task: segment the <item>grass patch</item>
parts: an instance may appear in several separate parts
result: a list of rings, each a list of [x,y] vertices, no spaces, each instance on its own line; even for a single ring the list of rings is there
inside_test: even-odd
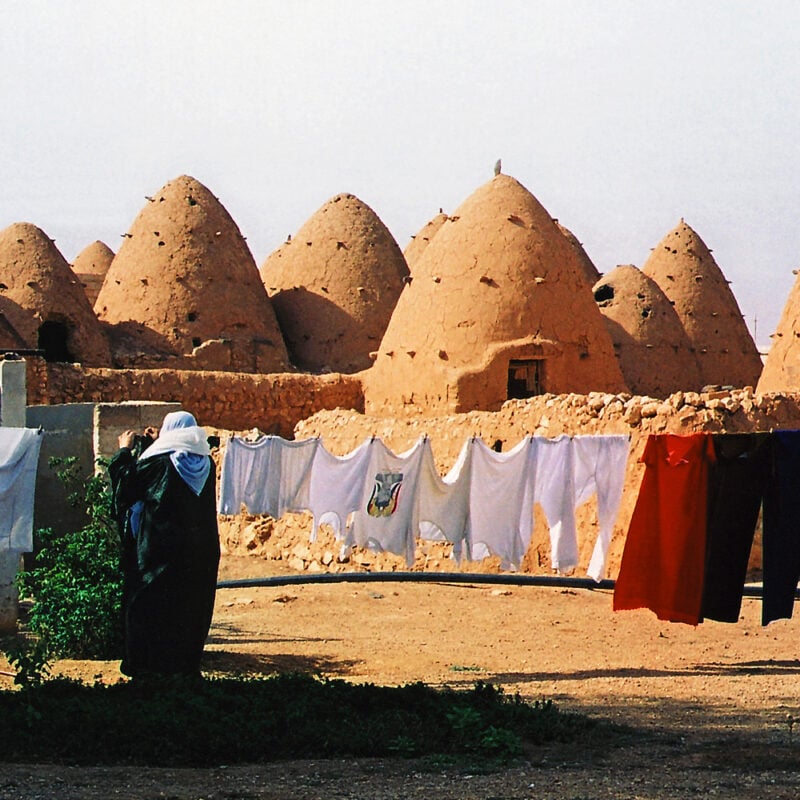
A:
[[[83,764],[129,764],[186,766],[208,766],[302,758],[417,756],[464,756],[506,763],[522,754],[524,746],[554,742],[577,742],[598,725],[586,717],[559,711],[551,701],[528,703],[517,696],[508,697],[492,684],[478,683],[471,691],[435,690],[421,683],[392,688],[323,679],[298,673],[262,678],[211,678],[190,683],[179,679],[163,679],[143,685],[128,683],[91,685],[64,679],[52,679],[19,691],[0,691],[0,760],[50,761]]]

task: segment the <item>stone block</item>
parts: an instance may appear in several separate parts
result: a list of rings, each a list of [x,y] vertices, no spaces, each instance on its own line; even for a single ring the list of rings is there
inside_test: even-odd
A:
[[[118,403],[100,403],[95,405],[93,411],[93,445],[95,457],[109,458],[118,450],[118,436],[126,430],[141,431],[150,426],[160,428],[166,413],[181,410],[181,403],[169,402],[132,400]]]
[[[26,362],[21,359],[0,361],[0,424],[4,427],[26,427],[26,419],[27,391],[26,386],[27,375],[26,370]]]

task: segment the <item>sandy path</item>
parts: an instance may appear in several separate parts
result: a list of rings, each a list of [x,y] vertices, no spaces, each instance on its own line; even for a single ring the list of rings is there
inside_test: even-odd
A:
[[[289,665],[316,670],[327,676],[389,684],[420,680],[431,684],[470,685],[477,679],[492,681],[530,698],[551,697],[570,707],[597,707],[624,720],[642,721],[640,705],[649,708],[657,701],[684,707],[687,716],[695,706],[727,709],[736,716],[761,720],[767,728],[770,717],[783,729],[787,712],[800,716],[800,700],[797,696],[800,657],[797,621],[778,621],[766,628],[760,626],[760,601],[746,598],[738,625],[708,622],[697,627],[659,622],[649,611],[612,612],[610,592],[505,586],[392,583],[368,583],[220,590],[209,650],[209,666],[235,665],[267,671]],[[224,576],[243,572],[234,562],[226,567]]]
[[[207,770],[93,770],[20,766],[11,768],[13,788],[0,788],[0,798],[100,798],[112,783],[117,797],[256,797],[260,798],[407,797],[689,798],[701,793],[738,797],[797,798],[800,794],[800,725],[790,738],[787,715],[800,716],[798,620],[760,626],[760,602],[746,599],[739,624],[706,623],[696,627],[658,622],[649,611],[613,613],[610,592],[522,587],[397,583],[330,584],[220,590],[205,666],[224,673],[304,669],[334,678],[394,685],[419,680],[433,685],[470,686],[477,680],[491,681],[531,699],[553,698],[562,706],[634,725],[642,734],[621,748],[543,749],[526,765],[491,775],[465,775],[464,771],[429,770],[407,761],[314,762]],[[266,575],[268,562],[226,557],[221,578]],[[116,663],[61,662],[58,668],[72,675],[116,677]],[[41,793],[47,776],[61,779],[59,794]]]

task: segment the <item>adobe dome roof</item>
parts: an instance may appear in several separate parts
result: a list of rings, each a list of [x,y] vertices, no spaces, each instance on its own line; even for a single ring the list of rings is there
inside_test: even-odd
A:
[[[776,331],[772,336],[772,342],[757,387],[758,394],[785,392],[800,392],[800,276],[798,276],[787,299]]]
[[[627,385],[634,394],[663,397],[680,390],[699,391],[702,387],[699,366],[685,330],[668,298],[654,281],[632,265],[620,265],[603,277],[593,287],[594,296],[604,317]]]
[[[444,407],[454,411],[497,408],[506,398],[510,360],[545,359],[545,392],[620,391],[625,385],[605,325],[577,261],[577,256],[546,210],[522,184],[502,173],[476,190],[443,225],[415,265],[413,279],[401,296],[381,345],[375,365],[364,378],[368,408],[400,407],[413,403],[427,408]]]
[[[109,267],[114,257],[113,251],[104,243],[98,240],[85,247],[75,258],[71,266],[72,270],[82,285],[91,306],[93,306]]]
[[[696,352],[703,384],[710,385],[756,386],[762,366],[757,349],[745,324],[733,293],[705,243],[691,227],[682,220],[654,249],[641,270],[659,285],[673,305]]]
[[[339,194],[328,201],[301,227],[297,234],[272,253],[261,266],[261,277],[273,303],[292,362],[302,369],[317,372],[326,370],[350,373],[368,368],[373,363],[369,353],[376,351],[408,274],[408,268],[398,245],[384,224],[370,207],[351,194]]]
[[[38,349],[38,330],[40,323],[31,311],[23,308],[17,303],[0,291],[0,350],[17,350]]]
[[[81,286],[66,261],[53,242],[41,229],[31,223],[14,223],[0,232],[0,293],[9,303],[0,308],[10,325],[24,341],[27,347],[45,349],[47,358],[54,360],[75,360],[91,366],[107,366],[110,362],[108,344]],[[20,307],[28,313],[19,314]]]
[[[576,254],[584,276],[589,285],[592,286],[600,277],[600,273],[586,252],[581,243],[574,234],[557,220],[555,220],[557,227],[567,239]]]
[[[407,264],[410,271],[413,271],[413,266],[419,258],[435,235],[449,217],[440,210],[438,214],[425,224],[421,230],[413,237],[403,252]]]
[[[271,304],[261,283],[255,262],[237,226],[218,199],[200,181],[185,175],[171,181],[152,197],[136,217],[109,269],[94,307],[100,319],[114,326],[115,358],[121,365],[170,358],[183,368],[206,368],[268,373],[284,371],[289,366],[286,351]]]

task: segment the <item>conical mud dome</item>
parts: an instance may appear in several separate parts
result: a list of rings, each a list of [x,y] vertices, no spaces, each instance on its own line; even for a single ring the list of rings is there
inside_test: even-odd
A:
[[[212,369],[267,373],[285,371],[289,361],[272,307],[260,281],[256,264],[236,224],[216,197],[194,178],[182,176],[166,184],[139,213],[109,269],[95,305],[99,318],[113,325],[114,359],[119,366],[147,366],[159,364],[189,369]]]
[[[88,366],[108,366],[110,362],[108,344],[81,286],[62,255],[53,242],[41,229],[30,223],[15,223],[0,232],[0,293],[6,302],[0,304],[0,310],[6,317],[7,321],[29,348],[43,350],[48,361],[80,362]]]
[[[687,335],[672,305],[656,283],[631,264],[617,267],[598,281],[593,288],[595,299],[604,317],[626,382],[631,392],[635,394],[663,397],[680,390],[698,391],[703,387],[699,367]]]
[[[772,337],[772,343],[757,386],[757,394],[773,393],[793,393],[800,392],[800,276],[798,276],[786,302],[776,331]]]
[[[107,272],[114,257],[113,251],[101,241],[95,241],[82,250],[75,258],[71,266],[74,273],[83,287],[90,305],[94,305]]]
[[[407,264],[410,271],[413,271],[414,265],[435,235],[448,219],[447,215],[441,211],[425,225],[411,240],[403,252]]]
[[[757,349],[745,324],[733,293],[706,245],[693,229],[682,221],[662,239],[643,266],[642,271],[659,285],[673,305],[695,350],[704,385],[756,386],[762,366]]]
[[[367,413],[397,412],[412,407],[421,411],[450,412],[498,409],[505,399],[549,392],[623,391],[625,386],[604,321],[582,276],[574,251],[549,215],[532,194],[513,178],[500,174],[474,192],[444,224],[415,265],[413,279],[402,294],[385,335],[374,367],[364,375]]]
[[[600,273],[586,252],[581,243],[573,233],[559,222],[555,220],[557,227],[567,239],[570,245],[576,254],[583,274],[587,282],[590,286],[594,285],[600,277]]]
[[[261,268],[261,277],[273,303],[292,362],[301,369],[313,372],[329,371],[350,373],[369,368],[373,362],[370,353],[376,352],[409,270],[397,243],[373,210],[352,194],[340,194],[328,201],[301,228],[296,235],[271,254]]]

